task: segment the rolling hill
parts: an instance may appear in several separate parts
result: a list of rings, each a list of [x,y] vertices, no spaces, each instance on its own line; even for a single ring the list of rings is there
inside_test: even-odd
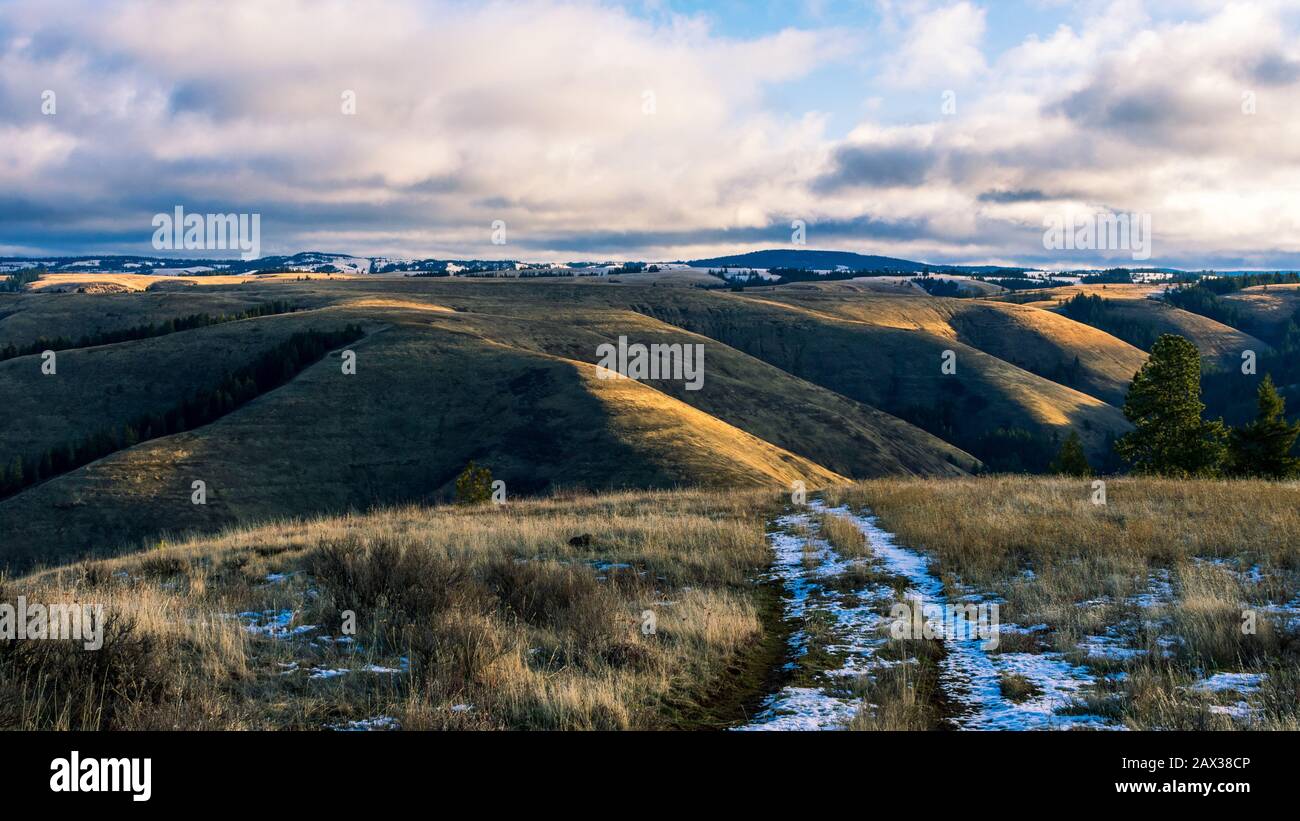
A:
[[[1077,294],[1098,297],[1105,301],[1103,317],[1093,321],[1097,328],[1144,350],[1160,335],[1168,333],[1183,336],[1197,346],[1204,360],[1217,366],[1233,367],[1240,363],[1241,352],[1248,349],[1263,352],[1271,350],[1271,346],[1263,340],[1210,318],[1175,307],[1157,298],[1158,289],[1142,285],[1110,285],[1106,286],[1076,286],[1016,295],[1015,301],[1025,306],[1064,314],[1066,301]]]
[[[120,447],[83,467],[41,475],[41,481],[0,501],[0,562],[20,568],[138,547],[166,533],[211,532],[252,522],[449,499],[454,479],[470,460],[487,465],[514,498],[577,488],[601,490],[687,486],[784,488],[799,478],[810,487],[881,476],[958,477],[979,471],[1041,469],[1068,431],[1078,431],[1094,464],[1106,465],[1109,442],[1128,428],[1117,406],[1128,378],[1145,356],[1106,333],[1032,305],[876,293],[841,283],[747,289],[744,293],[628,283],[369,277],[299,279],[266,277],[241,283],[207,276],[184,290],[89,293],[32,292],[0,298],[0,339],[24,346],[41,334],[77,338],[198,313],[234,313],[273,301],[293,305],[296,311],[59,352],[59,377],[41,376],[38,357],[22,356],[0,363],[0,381],[15,411],[0,426],[0,465],[159,411],[249,365],[288,337],[355,324],[367,334],[356,344],[357,374],[343,375],[337,349],[279,386],[196,427]],[[699,391],[675,380],[597,379],[598,347],[622,337],[633,342],[703,346],[706,375]],[[191,504],[192,484],[206,482],[206,505]],[[956,374],[942,373],[941,361],[948,350],[956,356]]]

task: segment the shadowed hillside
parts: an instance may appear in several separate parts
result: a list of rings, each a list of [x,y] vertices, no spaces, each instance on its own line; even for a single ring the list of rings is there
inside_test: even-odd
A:
[[[1078,390],[1112,404],[1120,404],[1132,374],[1147,360],[1143,352],[1099,330],[1043,310],[984,300],[865,296],[853,299],[839,292],[794,292],[783,289],[773,291],[768,298],[851,320],[884,327],[917,330],[956,340],[1037,375]]]
[[[1069,427],[1077,428],[1089,452],[1098,460],[1108,451],[1108,439],[1128,429],[1120,410],[1096,398],[1031,373],[954,339],[950,325],[929,325],[904,311],[889,317],[884,325],[844,319],[829,313],[773,300],[726,294],[710,294],[703,297],[644,303],[639,309],[661,320],[725,342],[799,377],[917,424],[981,458],[1007,447],[1008,432],[1020,431],[1037,440],[1037,449],[1045,454]],[[956,353],[957,373],[947,375],[940,370],[945,350]]]
[[[213,530],[239,522],[445,497],[454,478],[470,459],[489,465],[513,495],[535,493],[558,487],[614,488],[706,485],[787,487],[796,478],[816,487],[839,478],[836,474],[711,417],[636,381],[595,379],[593,367],[455,334],[398,324],[356,344],[359,366],[355,376],[343,375],[337,355],[310,367],[291,383],[204,427],[137,445],[0,502],[6,557],[15,566],[106,550],[165,531]],[[191,487],[195,479],[207,483],[207,504],[192,504]]]
[[[1234,367],[1239,364],[1241,352],[1248,349],[1261,353],[1272,349],[1266,342],[1208,317],[1178,308],[1152,296],[1154,289],[1150,286],[1111,285],[1075,287],[1018,295],[1020,299],[1028,299],[1026,306],[1068,315],[1067,301],[1078,294],[1100,298],[1103,302],[1098,315],[1093,317],[1077,317],[1080,322],[1088,322],[1104,332],[1145,351],[1161,334],[1175,334],[1184,337],[1197,346],[1204,360],[1213,364]]]
[[[148,543],[162,532],[208,531],[260,520],[448,498],[454,478],[470,460],[487,465],[513,498],[565,488],[660,488],[682,485],[787,487],[798,478],[813,487],[847,478],[959,476],[981,470],[1041,470],[1070,430],[1078,431],[1094,464],[1105,465],[1110,440],[1128,428],[1116,405],[1144,355],[1117,339],[1049,311],[997,302],[883,295],[850,286],[765,288],[742,294],[628,284],[370,278],[300,281],[285,277],[245,283],[203,280],[181,292],[148,290],[122,294],[30,293],[5,298],[0,333],[17,345],[31,345],[33,333],[78,339],[199,313],[230,314],[275,301],[301,310],[59,353],[58,376],[41,376],[38,355],[0,362],[0,380],[15,410],[0,427],[0,465],[162,412],[196,391],[210,390],[298,331],[355,324],[363,328],[356,375],[343,375],[336,353],[241,407],[209,413],[201,425],[136,443],[124,434],[103,458],[74,470],[50,473],[0,503],[6,561],[17,566]],[[706,358],[699,391],[673,379],[638,381],[596,379],[599,347],[623,338],[632,343],[700,345]],[[207,505],[191,504],[192,482],[206,482]],[[956,354],[956,374],[940,371],[946,350]]]

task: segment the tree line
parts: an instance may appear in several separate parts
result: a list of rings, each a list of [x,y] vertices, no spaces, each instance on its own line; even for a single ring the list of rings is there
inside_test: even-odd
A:
[[[1236,303],[1219,298],[1253,286],[1286,285],[1300,284],[1300,273],[1271,273],[1257,273],[1201,279],[1166,291],[1165,298],[1169,303],[1185,310],[1205,316],[1237,329],[1254,332],[1260,330],[1240,308]]]
[[[23,291],[26,285],[38,281],[47,271],[43,268],[38,267],[24,269],[9,275],[0,280],[0,292],[15,293]]]
[[[41,337],[29,344],[20,347],[10,343],[0,350],[0,361],[23,356],[39,354],[47,350],[56,351],[133,341],[240,320],[295,312],[299,309],[286,301],[278,300],[258,305],[238,313],[214,315],[202,313],[121,329],[86,334],[75,340],[62,336],[54,338]]]
[[[312,330],[297,333],[262,354],[251,363],[233,372],[227,372],[216,386],[199,390],[167,411],[143,415],[120,428],[103,429],[81,440],[50,448],[37,457],[14,456],[7,464],[0,464],[0,499],[118,451],[148,440],[193,429],[212,422],[257,397],[285,384],[306,368],[318,361],[330,350],[361,338],[364,334],[359,325],[350,324],[339,330],[323,332]]]
[[[1295,454],[1300,425],[1287,420],[1284,398],[1279,394],[1270,375],[1265,375],[1256,388],[1256,417],[1241,426],[1231,427],[1221,419],[1207,418],[1201,396],[1201,357],[1195,345],[1181,336],[1165,333],[1152,346],[1150,357],[1134,377],[1122,411],[1135,428],[1114,442],[1114,450],[1136,474],[1188,478],[1211,478],[1226,477],[1284,479],[1300,478],[1300,459]],[[1071,475],[1091,475],[1092,471],[1076,433],[1072,431],[1052,465],[1053,472]]]
[[[1147,350],[1153,345],[1158,335],[1148,324],[1123,316],[1115,308],[1112,302],[1098,295],[1090,295],[1079,293],[1062,303],[1062,311],[1064,315],[1074,320],[1102,330],[1136,347]]]

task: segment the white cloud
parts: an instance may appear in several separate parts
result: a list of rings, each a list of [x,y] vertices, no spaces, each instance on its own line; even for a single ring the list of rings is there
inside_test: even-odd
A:
[[[914,17],[903,36],[903,41],[896,55],[890,54],[887,80],[897,85],[955,87],[977,75],[985,69],[985,60],[981,47],[986,17],[985,11],[969,2],[962,2],[920,12]]]
[[[707,17],[661,14],[647,20],[599,3],[540,0],[479,5],[391,0],[359,6],[338,1],[72,3],[14,0],[0,8],[0,247],[51,247],[118,232],[121,243],[147,249],[151,214],[178,205],[261,212],[268,253],[318,247],[372,253],[502,256],[488,241],[492,219],[508,221],[513,256],[563,258],[603,255],[688,257],[779,241],[793,217],[809,222],[809,244],[941,260],[1009,259],[1025,254],[1050,209],[1110,207],[1153,212],[1158,245],[1186,258],[1267,250],[1300,254],[1300,218],[1289,205],[1300,185],[1298,21],[1281,5],[1237,4],[1180,22],[1154,21],[1139,0],[1088,3],[1051,30],[985,59],[986,13],[973,3],[890,2],[871,50],[893,31],[902,45],[879,54],[897,84],[961,88],[957,117],[934,113],[920,123],[889,120],[903,91],[886,87],[853,90],[863,121],[842,142],[827,137],[825,116],[770,108],[771,87],[808,77],[846,57],[863,38],[839,30],[788,30],[746,40],[721,35]],[[39,90],[58,90],[58,115],[41,116]],[[357,115],[340,112],[342,91],[356,91]],[[1257,114],[1242,114],[1241,94],[1256,92]]]
[[[0,184],[13,185],[33,179],[37,175],[63,163],[79,142],[74,136],[59,132],[47,124],[42,123],[26,128],[0,127]]]

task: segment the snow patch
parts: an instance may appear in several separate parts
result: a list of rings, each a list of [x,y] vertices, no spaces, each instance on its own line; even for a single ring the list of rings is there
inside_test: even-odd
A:
[[[822,686],[788,686],[768,697],[757,717],[741,730],[821,730],[846,728],[865,702],[843,693],[844,678],[862,676],[899,663],[877,657],[889,637],[883,629],[889,620],[880,614],[878,604],[893,601],[897,594],[887,586],[872,583],[850,593],[844,606],[845,596],[824,594],[826,581],[872,559],[845,559],[816,534],[812,514],[796,513],[775,519],[778,530],[767,534],[775,556],[771,577],[784,585],[786,619],[802,625],[811,615],[830,616],[834,640],[825,647],[842,665],[821,674]],[[962,729],[1063,729],[1077,727],[1121,729],[1108,720],[1096,715],[1062,715],[1097,681],[1085,667],[1070,665],[1061,653],[1009,653],[989,655],[979,637],[945,639],[946,655],[941,663],[940,681],[950,700],[963,708],[955,723]],[[927,605],[947,606],[949,600],[943,582],[931,572],[928,557],[903,547],[870,516],[856,516],[844,507],[832,509],[815,500],[808,505],[813,513],[826,513],[850,519],[862,531],[875,559],[890,573],[907,579],[909,596],[919,595]],[[1003,674],[1021,676],[1031,683],[1036,693],[1021,704],[1012,702],[1000,694]],[[790,657],[797,659],[809,651],[809,637],[804,630],[795,630],[790,639]],[[956,592],[962,601],[999,602],[999,597],[964,587]],[[1008,626],[1011,633],[1047,631],[1047,625]]]
[[[387,731],[400,730],[400,725],[397,719],[389,716],[378,716],[339,724],[327,725],[330,730],[355,732],[362,731]]]

